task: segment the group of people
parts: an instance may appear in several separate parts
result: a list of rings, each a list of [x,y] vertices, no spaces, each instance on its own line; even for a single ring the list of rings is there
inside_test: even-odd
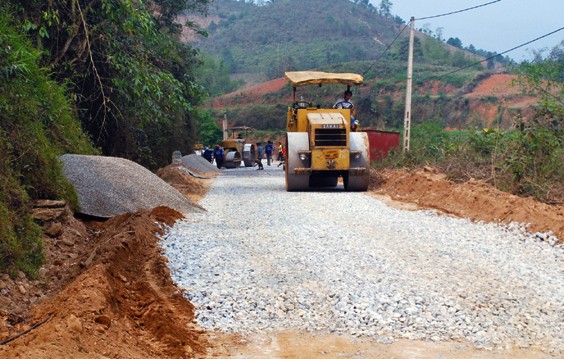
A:
[[[224,151],[218,143],[213,150],[210,146],[205,146],[204,151],[203,149],[202,155],[208,162],[213,163],[214,159],[218,169],[222,167],[223,163],[224,155]]]
[[[256,158],[255,162],[258,166],[257,170],[264,170],[264,167],[262,163],[262,159],[266,156],[268,166],[272,165],[274,152],[275,150],[273,142],[269,140],[263,148],[262,142],[256,142]],[[284,162],[285,154],[285,148],[280,141],[278,148],[277,160],[279,161],[278,167]]]
[[[346,90],[343,95],[343,98],[339,99],[333,106],[334,109],[351,109],[351,131],[360,131],[359,121],[355,119],[356,111],[351,100],[352,96],[352,92],[350,90]],[[274,146],[273,142],[269,140],[263,148],[262,142],[256,142],[256,158],[255,162],[258,166],[258,170],[264,170],[264,167],[262,163],[262,158],[266,156],[268,166],[271,166],[274,150]],[[202,156],[211,163],[215,160],[217,168],[221,168],[223,164],[224,152],[220,145],[216,145],[214,149],[211,149],[211,146],[205,146]],[[279,161],[278,167],[284,163],[286,155],[286,149],[280,141],[278,148],[277,160]]]
[[[255,162],[258,166],[258,170],[264,170],[264,167],[262,163],[262,159],[266,154],[267,164],[269,166],[271,166],[273,159],[274,150],[274,146],[273,142],[269,140],[263,148],[261,141],[256,143],[256,158]],[[208,162],[212,163],[215,161],[217,168],[221,168],[223,164],[224,156],[224,151],[219,144],[213,149],[206,145],[202,153],[202,157],[204,157]],[[280,141],[278,148],[278,152],[277,159],[280,163],[279,163],[278,167],[284,163],[285,155],[285,148]]]

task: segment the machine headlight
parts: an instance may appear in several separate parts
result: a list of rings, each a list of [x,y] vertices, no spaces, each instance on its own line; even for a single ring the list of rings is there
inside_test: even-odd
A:
[[[354,159],[360,159],[361,158],[361,154],[360,153],[356,153],[355,155],[354,153]]]
[[[298,155],[300,156],[299,157],[301,161],[305,161],[307,158],[307,154],[302,153]]]

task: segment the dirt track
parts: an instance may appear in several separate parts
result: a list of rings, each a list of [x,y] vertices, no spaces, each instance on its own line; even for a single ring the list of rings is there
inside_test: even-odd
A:
[[[193,309],[172,283],[154,233],[161,231],[154,221],[172,224],[179,214],[164,208],[147,213],[123,215],[105,222],[84,222],[69,216],[58,216],[52,222],[62,224],[64,230],[46,238],[48,261],[39,281],[2,279],[2,293],[0,303],[0,340],[8,339],[25,330],[35,323],[47,318],[46,322],[28,333],[0,347],[0,357],[114,357],[127,358],[150,357],[202,357],[210,346],[220,357],[253,357],[261,351],[265,354],[286,342],[295,343],[287,346],[286,357],[297,357],[304,352],[295,347],[304,341],[311,343],[310,349],[320,357],[329,357],[342,354],[351,355],[371,344],[350,342],[339,344],[341,339],[326,339],[313,342],[308,337],[284,335],[277,339],[265,338],[249,343],[241,343],[240,338],[207,334],[188,324],[193,321]],[[396,171],[379,176],[373,184],[372,190],[375,195],[391,198],[396,205],[403,200],[412,207],[418,206],[438,209],[450,214],[488,221],[528,219],[535,230],[551,229],[563,239],[564,206],[546,206],[529,199],[522,199],[496,191],[481,183],[454,185],[432,171],[411,173]],[[195,200],[204,193],[208,182],[169,169],[162,170],[161,176]],[[452,353],[452,347],[437,346],[434,354],[457,358],[475,357],[482,358],[503,358],[508,356],[488,352]],[[376,349],[375,357],[426,357],[405,355],[407,349],[398,348],[399,344]],[[524,352],[521,357],[542,357],[540,353]],[[409,353],[424,349],[429,344],[421,343]]]

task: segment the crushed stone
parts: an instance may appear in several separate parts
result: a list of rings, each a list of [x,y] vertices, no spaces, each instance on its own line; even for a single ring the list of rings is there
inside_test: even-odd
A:
[[[150,210],[159,206],[166,206],[174,209],[182,213],[199,213],[206,212],[203,208],[187,199],[174,188],[147,169],[132,161],[123,158],[100,156],[65,154],[60,157],[63,163],[63,172],[65,176],[73,185],[77,193],[80,207],[79,213],[104,218],[108,218],[128,212],[135,212],[143,209]]]
[[[182,157],[182,165],[188,168],[196,171],[205,172],[220,172],[221,170],[201,156],[196,154],[190,154]]]
[[[400,339],[434,341],[466,340],[481,348],[490,350],[516,346],[522,348],[538,347],[550,357],[560,357],[564,352],[564,283],[562,279],[563,247],[552,245],[518,224],[504,225],[481,223],[440,215],[433,211],[406,211],[393,208],[366,194],[337,191],[285,192],[283,172],[266,166],[265,171],[242,168],[224,172],[213,180],[212,187],[200,203],[209,211],[205,214],[196,214],[176,223],[164,237],[162,243],[173,278],[196,308],[197,321],[203,329],[245,334],[290,330],[337,333],[373,338],[380,343],[390,343]]]

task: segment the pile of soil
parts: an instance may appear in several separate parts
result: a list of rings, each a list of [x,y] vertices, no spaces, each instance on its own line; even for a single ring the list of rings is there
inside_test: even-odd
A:
[[[209,186],[209,179],[218,174],[214,172],[205,172],[197,171],[192,167],[189,169],[205,176],[207,178],[198,178],[194,177],[174,166],[170,165],[169,166],[162,168],[157,171],[157,175],[183,195],[196,204],[205,194]],[[202,159],[203,161],[208,162],[206,160]]]
[[[46,262],[39,275],[39,280],[28,280],[22,273],[16,280],[2,275],[0,286],[0,357],[71,357],[76,358],[96,356],[127,358],[197,357],[206,356],[208,348],[228,345],[218,339],[211,339],[194,324],[194,309],[171,280],[156,234],[162,233],[164,225],[171,225],[183,215],[167,207],[120,215],[104,221],[74,217],[65,205],[58,202],[38,203],[35,216],[44,225]],[[560,239],[564,238],[564,206],[548,206],[528,198],[520,198],[499,191],[480,181],[457,184],[446,180],[445,176],[431,169],[416,171],[395,170],[373,173],[370,193],[392,204],[410,208],[433,208],[445,213],[485,221],[514,221],[531,223],[531,229],[537,231],[552,230]],[[158,171],[161,177],[196,203],[206,192],[211,180],[191,176],[174,167],[168,167]],[[232,342],[240,340],[234,336]]]
[[[456,183],[448,180],[445,174],[438,172],[435,168],[426,167],[422,169],[411,171],[403,169],[378,171],[372,170],[369,191],[389,203],[398,202],[412,204],[411,209],[435,209],[442,213],[470,219],[475,221],[498,222],[508,224],[512,222],[529,224],[527,230],[533,232],[553,232],[562,244],[564,237],[564,205],[549,205],[530,198],[520,197],[501,191],[481,180],[471,180],[464,183]]]
[[[157,207],[150,211],[123,214],[107,220],[98,220],[91,217],[75,217],[64,203],[52,201],[37,202],[34,217],[43,225],[46,263],[40,270],[38,280],[28,280],[22,272],[15,280],[2,274],[0,284],[0,343],[0,357],[88,357],[95,355],[124,358],[192,357],[204,354],[210,343],[194,323],[194,308],[184,297],[181,291],[172,281],[156,235],[162,234],[165,226],[170,226],[184,215],[168,207]],[[210,180],[195,178],[172,166],[160,170],[162,176],[194,202],[198,202],[208,189]]]
[[[46,297],[36,305],[23,306],[1,315],[0,329],[2,340],[22,332],[37,323],[42,323],[30,332],[0,348],[0,356],[13,357],[20,355],[28,357],[83,357],[95,354],[111,357],[127,358],[188,357],[204,353],[208,344],[195,325],[186,326],[194,320],[193,306],[182,296],[182,292],[173,284],[155,234],[163,233],[159,223],[171,225],[183,215],[167,207],[158,207],[150,211],[144,211],[119,215],[105,222],[89,222],[85,224],[90,234],[84,238],[78,238],[73,245],[66,245],[60,237],[48,243],[48,276],[26,293],[17,290],[11,297],[12,303],[27,302],[24,296],[41,296]],[[66,217],[61,222],[66,226],[73,224],[74,219]]]

